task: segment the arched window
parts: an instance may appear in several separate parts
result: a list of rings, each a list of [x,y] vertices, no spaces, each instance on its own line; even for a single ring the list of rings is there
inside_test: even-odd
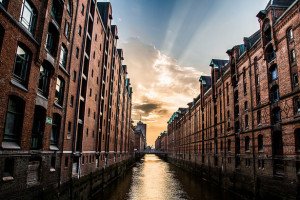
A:
[[[63,43],[61,46],[60,57],[59,62],[60,66],[64,68],[65,69],[66,69],[67,61],[68,50],[67,49],[65,45]]]
[[[293,29],[291,28],[290,27],[287,31],[287,38],[290,43],[294,38]]]
[[[56,83],[56,88],[55,99],[55,103],[56,103],[61,106],[63,106],[64,95],[65,81],[61,78],[63,77],[58,77]]]
[[[44,62],[40,67],[40,72],[39,79],[38,90],[43,96],[47,98],[48,97],[48,93],[49,89],[50,79],[52,68],[51,64],[47,62]]]
[[[261,135],[258,135],[258,151],[263,151],[263,135],[259,134]]]
[[[29,69],[30,67],[31,54],[23,45],[19,45],[17,48],[16,56],[15,61],[14,72],[14,78],[19,82],[24,85],[27,84],[28,80]]]
[[[60,133],[61,121],[61,116],[59,114],[55,113],[53,115],[52,124],[51,137],[50,141],[52,146],[52,148],[57,148],[58,146],[59,137]]]
[[[23,0],[23,2],[21,12],[20,21],[22,24],[29,32],[34,33],[35,28],[37,19],[37,14],[36,10],[32,4],[32,3],[27,0]]]
[[[24,101],[20,98],[16,96],[10,96],[9,98],[7,111],[6,116],[5,125],[4,136],[3,141],[8,142],[13,142],[17,144],[19,143],[22,130],[23,121],[24,115],[24,109],[25,105]]]
[[[36,106],[35,109],[34,117],[32,134],[31,143],[31,148],[34,149],[41,149],[42,147],[44,133],[45,127],[46,113],[46,109],[41,106]]]
[[[46,47],[49,53],[54,57],[56,57],[57,53],[59,38],[60,35],[59,32],[56,27],[53,23],[49,23],[48,30],[46,45]]]
[[[278,76],[277,65],[275,64],[271,66],[270,69],[270,81],[272,81],[277,80]]]
[[[250,151],[250,138],[251,137],[247,136],[245,138],[245,151]]]
[[[271,89],[270,94],[270,98],[272,103],[277,102],[279,99],[279,89],[278,85],[274,85]]]

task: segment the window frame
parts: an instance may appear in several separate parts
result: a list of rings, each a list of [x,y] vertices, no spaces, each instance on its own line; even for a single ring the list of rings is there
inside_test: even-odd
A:
[[[64,95],[65,86],[65,82],[63,78],[61,77],[57,77],[56,83],[55,96],[55,103],[62,107],[63,107]],[[59,86],[58,84],[58,79],[60,82]],[[58,89],[57,87],[59,87],[59,91]]]
[[[17,96],[9,96],[6,113],[4,128],[3,138],[3,142],[12,142],[18,144],[19,144],[22,135],[22,131],[25,111],[25,104],[24,100]],[[8,134],[8,130],[13,130],[13,132]],[[14,104],[15,108],[11,107],[14,102]],[[15,124],[20,124],[16,127]],[[12,121],[10,120],[13,120],[13,124],[11,125]],[[11,126],[10,129],[9,128],[8,126]]]
[[[27,85],[28,81],[28,76],[30,68],[31,62],[31,53],[26,47],[21,44],[19,44],[16,51],[15,58],[13,74],[14,78],[15,79],[21,84],[25,86]],[[19,56],[18,51],[19,49],[24,52],[24,56],[25,55],[22,59],[21,53]],[[18,58],[19,59],[20,59],[22,63],[18,65]],[[17,74],[16,70],[19,70],[20,75]],[[20,66],[19,65],[21,65],[21,69],[16,69]]]
[[[25,28],[27,30],[32,34],[34,34],[34,31],[36,27],[37,17],[37,13],[35,8],[32,3],[27,0],[23,0],[22,2],[22,6],[20,16],[19,22],[20,20],[20,22]],[[23,16],[25,7],[28,10],[31,15],[30,16],[30,22],[27,22],[27,18],[26,20]],[[31,9],[30,11],[28,8],[28,6]],[[23,20],[25,19],[26,21]]]
[[[68,49],[64,46],[66,45],[61,45],[61,49],[59,59],[59,64],[62,68],[66,70],[67,69],[67,65]]]

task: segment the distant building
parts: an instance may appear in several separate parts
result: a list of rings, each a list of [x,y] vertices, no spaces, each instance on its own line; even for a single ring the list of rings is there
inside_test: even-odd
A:
[[[163,152],[167,152],[168,145],[168,141],[167,132],[165,131],[161,133],[160,136],[159,135],[155,142],[155,150],[161,151]]]
[[[139,152],[144,151],[145,147],[145,139],[143,134],[141,130],[137,129],[136,128],[134,133],[135,135],[135,145],[134,147],[135,151]]]
[[[144,122],[139,121],[136,126],[136,130],[140,130],[142,133],[144,138],[146,139],[147,124],[143,123]],[[146,142],[145,145],[146,147]]]

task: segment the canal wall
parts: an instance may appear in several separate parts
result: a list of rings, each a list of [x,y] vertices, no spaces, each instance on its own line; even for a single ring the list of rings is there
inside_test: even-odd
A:
[[[131,169],[135,162],[141,159],[142,155],[136,155],[135,158],[132,158],[119,163],[117,163],[85,176],[78,179],[73,179],[68,183],[64,185],[60,188],[58,197],[62,200],[70,200],[68,199],[77,200],[84,200],[93,198],[96,195],[101,192],[107,187],[114,181],[124,174],[127,170]]]
[[[293,199],[300,199],[299,195],[300,191],[299,183],[296,181],[285,179],[281,177],[271,177],[267,176],[255,175],[254,172],[249,169],[247,173],[244,173],[240,170],[233,170],[227,169],[223,166],[219,167],[204,165],[199,162],[195,161],[189,161],[181,159],[174,158],[166,156],[162,156],[161,158],[170,163],[178,167],[195,175],[201,179],[207,180],[209,182],[219,186],[224,189],[234,193],[242,198],[247,199],[280,199],[284,200]]]
[[[133,158],[131,158],[118,163],[113,164],[105,168],[103,168],[89,174],[79,178],[73,178],[69,181],[60,185],[56,183],[56,187],[52,187],[51,189],[43,190],[43,188],[36,188],[36,190],[30,191],[23,193],[21,199],[36,199],[51,200],[55,199],[64,200],[87,200],[93,198],[97,194],[103,191],[107,187],[114,181],[124,174],[128,170],[136,163],[136,161],[140,160],[143,155],[137,155]]]

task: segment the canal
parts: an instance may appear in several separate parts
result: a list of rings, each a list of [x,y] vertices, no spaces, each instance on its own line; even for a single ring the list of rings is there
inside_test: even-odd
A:
[[[240,199],[230,193],[220,189],[217,187],[174,166],[164,161],[155,155],[145,155],[145,157],[123,176],[106,188],[104,192],[98,195],[94,200],[180,200],[178,199],[187,200],[229,200]]]

